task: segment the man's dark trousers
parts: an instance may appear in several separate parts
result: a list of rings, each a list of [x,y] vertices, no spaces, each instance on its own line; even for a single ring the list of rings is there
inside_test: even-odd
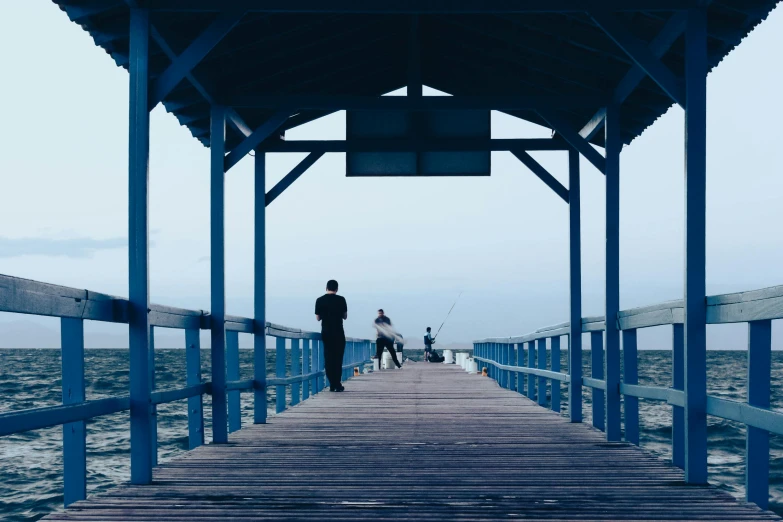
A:
[[[322,335],[322,341],[324,345],[324,363],[326,376],[329,381],[330,389],[338,388],[341,384],[343,359],[345,350],[346,339],[344,335]]]
[[[394,348],[394,344],[392,340],[383,338],[378,338],[376,344],[377,348],[376,351],[376,357],[379,362],[379,369],[381,365],[383,353],[384,348],[387,348],[396,366],[400,367],[401,366],[399,362]]]

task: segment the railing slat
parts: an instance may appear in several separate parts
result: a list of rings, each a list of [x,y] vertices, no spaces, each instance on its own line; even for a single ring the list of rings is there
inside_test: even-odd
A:
[[[677,390],[684,390],[684,325],[675,323],[672,327],[672,387]],[[684,470],[685,463],[684,456],[685,433],[684,428],[684,410],[682,406],[674,406],[672,410],[672,464]]]
[[[185,331],[186,353],[186,384],[189,386],[196,386],[201,384],[200,337],[200,331],[197,329],[189,329]],[[200,393],[196,396],[188,397],[188,444],[190,450],[204,444],[203,396]]]
[[[285,338],[279,337],[276,340],[276,350],[275,363],[276,370],[275,374],[277,378],[285,378],[286,374],[286,342]],[[276,413],[282,413],[286,408],[286,391],[284,385],[276,385]]]
[[[302,370],[301,372],[303,375],[310,374],[311,370],[311,356],[310,345],[311,341],[308,339],[302,340]],[[310,380],[306,379],[302,381],[302,401],[307,400],[310,396]]]
[[[150,430],[151,466],[154,467],[158,465],[158,442],[157,407],[153,400],[151,395],[155,393],[155,376],[156,372],[155,357],[155,338],[154,333],[155,327],[151,325],[149,328],[150,332],[149,337],[149,349],[148,354],[149,360],[148,364],[150,391],[151,412],[150,425]]]
[[[547,369],[547,345],[546,339],[540,339],[537,346],[538,364],[538,369],[543,370]],[[545,377],[539,375],[538,380],[538,404],[542,406],[546,405],[547,397],[547,381]]]
[[[61,318],[62,373],[62,401],[64,405],[84,403],[85,398],[84,365],[84,332],[82,319]],[[64,502],[65,506],[86,498],[86,423],[83,419],[63,425],[63,456]]]
[[[637,333],[635,329],[622,331],[623,369],[623,384],[638,385]],[[625,440],[639,446],[639,419],[638,398],[628,395],[624,397],[625,429]]]
[[[591,349],[591,375],[593,379],[600,380],[604,380],[604,358],[603,335],[602,331],[593,331],[590,333]],[[592,389],[593,426],[603,432],[605,428],[605,396],[606,382],[603,389],[595,388]]]
[[[536,394],[536,379],[531,375],[527,375],[527,395],[530,400],[535,400]],[[529,369],[535,368],[536,364],[535,349],[535,341],[529,341],[528,344],[528,357],[527,361]]]
[[[560,336],[550,338],[551,354],[551,371],[560,373]],[[551,387],[551,409],[560,414],[561,406],[561,396],[560,383],[552,380]]]
[[[300,339],[291,339],[291,372],[292,376],[298,376],[302,374],[300,360],[301,355],[300,344]],[[291,405],[293,406],[300,403],[301,386],[300,382],[296,382],[291,385]]]
[[[227,381],[236,381],[240,379],[240,370],[238,340],[238,331],[226,330],[226,375]],[[229,433],[237,431],[241,428],[240,392],[236,390],[227,391],[228,425],[228,429]]]
[[[749,322],[748,330],[748,405],[769,409],[770,403],[771,356],[771,320]],[[763,509],[767,509],[769,501],[769,432],[748,425],[746,437],[746,497],[749,502],[753,502]]]

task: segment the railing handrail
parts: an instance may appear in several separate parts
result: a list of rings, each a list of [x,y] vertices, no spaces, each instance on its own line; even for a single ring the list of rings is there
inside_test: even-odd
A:
[[[762,320],[783,319],[783,285],[755,290],[710,296],[706,297],[707,317],[707,324],[719,324],[738,323]],[[617,313],[617,325],[620,330],[631,330],[673,324],[684,324],[684,303],[681,299],[656,304],[623,310]],[[570,335],[570,322],[566,322],[538,329],[533,332],[519,336],[488,338],[474,341],[474,343],[487,343],[516,344],[566,335]],[[582,333],[605,330],[605,316],[582,317]]]

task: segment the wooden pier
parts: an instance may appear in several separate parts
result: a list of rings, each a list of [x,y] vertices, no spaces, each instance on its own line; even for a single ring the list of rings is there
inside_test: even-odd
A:
[[[539,406],[519,393],[499,387],[493,379],[463,372],[458,366],[409,362],[403,369],[363,375],[348,381],[346,393],[321,393],[262,424],[249,426],[231,435],[227,444],[204,445],[154,469],[152,485],[126,485],[72,504],[66,511],[49,515],[46,520],[186,520],[191,521],[214,520],[498,520],[541,519],[552,520],[780,520],[774,514],[738,500],[712,486],[686,485],[683,471],[627,442],[607,442],[604,433]]]

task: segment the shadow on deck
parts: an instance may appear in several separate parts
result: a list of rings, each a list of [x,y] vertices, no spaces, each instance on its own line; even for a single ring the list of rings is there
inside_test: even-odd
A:
[[[47,520],[335,520],[493,520],[536,519],[563,520],[780,520],[773,514],[741,502],[713,487],[685,486],[682,471],[628,443],[607,443],[601,433],[586,425],[571,424],[567,419],[538,406],[517,393],[498,387],[493,380],[463,373],[458,367],[413,362],[402,369],[366,375],[350,380],[345,393],[323,393],[269,420],[268,424],[251,426],[231,435],[230,444],[203,446],[155,469],[152,486],[123,486],[74,504],[65,511],[48,516]]]

